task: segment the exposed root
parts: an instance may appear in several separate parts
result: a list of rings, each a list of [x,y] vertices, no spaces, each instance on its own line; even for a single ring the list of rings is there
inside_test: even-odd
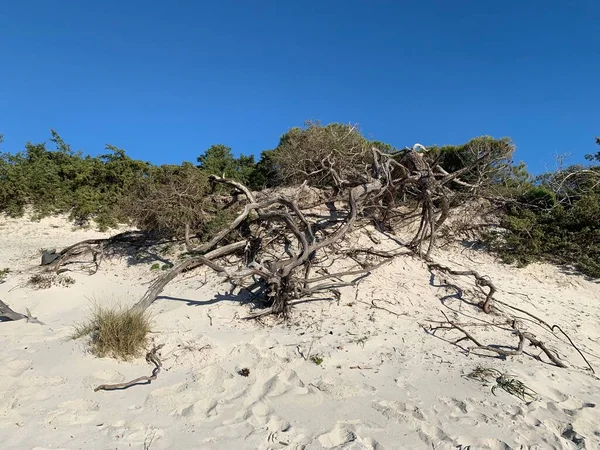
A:
[[[549,349],[543,342],[539,340],[531,333],[522,331],[516,328],[512,328],[512,333],[516,335],[519,339],[517,347],[510,350],[501,348],[496,345],[484,345],[460,324],[452,321],[442,312],[447,321],[436,327],[430,327],[426,330],[434,334],[438,330],[459,330],[464,336],[454,341],[453,344],[458,345],[461,341],[468,340],[476,345],[467,350],[471,353],[473,349],[482,350],[493,353],[503,357],[520,355],[523,354],[525,343],[529,342],[530,345],[540,349],[556,367],[566,368],[568,366],[559,359],[557,355]],[[497,326],[495,324],[490,325]]]
[[[457,271],[436,263],[428,263],[428,269],[433,272],[435,270],[458,276],[473,276],[475,279],[478,286],[490,288],[484,301],[479,304],[479,305],[484,312],[488,314],[492,311],[493,305],[493,297],[497,289],[493,283],[489,278],[482,276],[477,272],[472,270],[462,271]]]

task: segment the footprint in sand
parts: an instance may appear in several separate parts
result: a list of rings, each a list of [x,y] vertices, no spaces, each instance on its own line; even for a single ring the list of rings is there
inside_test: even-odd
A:
[[[32,360],[12,360],[7,362],[5,361],[0,364],[0,377],[18,377],[22,375],[25,371],[31,368],[32,364]]]
[[[352,425],[341,423],[337,423],[332,430],[318,437],[318,441],[323,448],[343,448],[347,450],[374,450],[380,448],[379,443],[371,437],[364,438],[358,435]]]
[[[190,417],[205,419],[209,419],[214,417],[218,415],[217,407],[218,403],[216,400],[211,397],[207,397],[198,401],[191,405],[181,410],[181,416],[186,417]]]
[[[387,418],[390,419],[394,419],[400,422],[404,422],[409,421],[414,422],[415,420],[419,422],[425,421],[425,418],[420,409],[416,406],[407,403],[395,401],[381,401],[373,405],[375,410],[379,412]]]
[[[324,448],[332,448],[341,446],[348,443],[356,440],[356,435],[350,430],[344,426],[337,424],[334,429],[318,437],[318,440]]]

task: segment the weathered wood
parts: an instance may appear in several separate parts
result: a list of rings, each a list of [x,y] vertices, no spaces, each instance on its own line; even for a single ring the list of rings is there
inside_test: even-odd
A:
[[[0,319],[11,321],[24,320],[31,323],[42,324],[38,319],[32,316],[29,310],[26,310],[26,314],[16,312],[10,308],[7,304],[0,300]]]

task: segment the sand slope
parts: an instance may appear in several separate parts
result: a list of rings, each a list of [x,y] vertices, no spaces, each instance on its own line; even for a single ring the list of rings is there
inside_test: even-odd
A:
[[[462,298],[473,302],[473,283],[469,279],[432,277],[423,263],[410,257],[400,257],[354,287],[343,290],[340,301],[308,302],[295,306],[290,323],[240,320],[249,310],[216,276],[198,271],[175,280],[151,308],[155,324],[154,342],[164,344],[161,355],[165,368],[153,384],[120,391],[93,392],[98,384],[126,381],[150,373],[151,367],[143,360],[126,363],[87,355],[83,342],[68,340],[72,325],[85,319],[92,302],[132,304],[139,299],[157,273],[150,270],[152,261],[123,258],[105,261],[97,274],[70,273],[76,284],[35,291],[25,283],[39,269],[39,248],[62,247],[103,233],[73,229],[64,218],[45,219],[38,223],[0,217],[0,266],[13,269],[0,289],[0,298],[20,312],[27,307],[46,325],[41,326],[20,321],[0,323],[0,440],[2,448],[27,449],[322,449],[417,449],[600,448],[600,383],[565,339],[522,321],[575,367],[560,369],[526,355],[500,360],[463,353],[445,340],[460,337],[456,332],[429,336],[421,326],[429,319],[442,320],[442,310],[455,321],[492,320],[459,298],[452,282],[463,289]],[[499,289],[498,298],[532,312],[551,323],[558,323],[577,343],[590,362],[600,368],[600,285],[544,264],[518,269],[497,264],[490,256],[461,248],[437,251],[436,260],[490,275]],[[464,377],[480,364],[514,375],[538,393],[538,399],[527,403],[515,397]],[[507,334],[484,326],[475,332],[487,344],[515,344]],[[237,373],[242,367],[251,370],[247,378]],[[311,360],[311,354],[323,358],[320,366]]]

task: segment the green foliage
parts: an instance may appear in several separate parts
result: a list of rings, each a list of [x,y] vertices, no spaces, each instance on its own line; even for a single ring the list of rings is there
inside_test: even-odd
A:
[[[222,185],[212,186],[208,177],[213,174],[243,182],[253,190],[300,183],[307,179],[315,186],[335,188],[364,181],[365,170],[372,162],[372,146],[386,153],[395,150],[390,144],[366,139],[355,126],[337,123],[325,125],[308,121],[303,128],[292,128],[282,135],[276,149],[263,151],[258,162],[251,156],[234,157],[230,148],[221,144],[212,146],[197,158],[198,166],[190,164],[156,166],[129,158],[123,149],[107,144],[105,153],[97,157],[84,156],[70,147],[54,129],[48,142],[54,147],[48,150],[46,143],[27,143],[23,151],[16,153],[0,153],[0,212],[19,217],[29,207],[35,219],[57,213],[69,213],[72,220],[85,223],[93,218],[102,230],[122,222],[129,222],[143,230],[169,237],[183,237],[187,232],[205,242],[228,225],[239,210],[239,205],[227,205],[218,194],[229,192]],[[493,164],[485,165],[486,172],[473,171],[462,173],[460,180],[476,186],[484,196],[504,199],[508,205],[500,218],[502,232],[488,234],[485,241],[508,262],[526,263],[543,260],[570,265],[591,276],[600,276],[600,152],[586,156],[592,166],[573,166],[533,179],[523,164],[514,164],[511,159],[514,147],[509,138],[497,139],[482,135],[462,145],[433,147],[426,152],[425,158],[451,172],[465,168],[486,154]],[[459,202],[472,197],[473,187],[453,183],[454,200]]]
[[[39,218],[57,213],[70,213],[72,219],[82,222],[92,219],[96,220],[101,229],[116,225],[119,219],[117,205],[119,199],[135,180],[144,176],[150,168],[150,164],[134,160],[126,156],[124,151],[113,146],[105,146],[111,153],[95,158],[82,156],[81,152],[74,152],[55,131],[51,130],[51,141],[56,146],[56,150],[48,150],[45,143],[37,144],[27,143],[24,152],[13,154],[0,154],[0,210],[11,216],[22,216],[26,206],[31,206],[35,217]]]
[[[271,188],[282,184],[282,178],[278,167],[274,157],[274,150],[266,150],[261,153],[261,158],[250,173],[247,181],[249,189],[258,190],[266,188]]]
[[[0,269],[0,284],[5,282],[5,280],[7,276],[10,272],[10,269],[8,268],[3,268],[5,269]],[[0,137],[1,139],[1,134]]]
[[[514,171],[515,167],[510,159],[514,151],[514,146],[510,138],[495,139],[489,136],[482,136],[470,140],[466,143],[461,145],[450,145],[432,148],[428,150],[428,159],[433,159],[448,172],[455,172],[471,165],[489,151],[488,159],[493,162],[485,174],[475,171],[465,173],[460,177],[464,182],[477,184],[485,180],[486,187],[493,186],[505,186],[508,180],[516,181],[520,177],[524,177],[524,166],[520,170]]]
[[[322,355],[312,355],[311,357],[310,355],[310,360],[315,364],[319,366],[324,362],[324,359]]]
[[[576,165],[557,172],[544,175],[538,178],[536,186],[529,189],[516,198],[516,202],[510,205],[501,217],[500,227],[503,231],[488,234],[485,239],[492,249],[498,252],[505,262],[524,265],[534,261],[544,260],[559,264],[569,265],[579,271],[592,277],[600,277],[600,166],[584,169]]]
[[[586,159],[590,161],[595,161],[600,162],[600,151],[595,154],[589,154],[585,156]],[[596,137],[596,144],[600,145],[600,137]]]
[[[247,183],[255,167],[254,155],[246,156],[243,155],[236,159],[231,152],[231,148],[221,144],[212,146],[197,158],[199,165],[198,167],[210,175],[215,175]]]
[[[518,201],[531,207],[536,207],[546,209],[551,209],[557,205],[556,195],[549,189],[543,186],[533,186],[525,191],[524,193],[517,197]]]

